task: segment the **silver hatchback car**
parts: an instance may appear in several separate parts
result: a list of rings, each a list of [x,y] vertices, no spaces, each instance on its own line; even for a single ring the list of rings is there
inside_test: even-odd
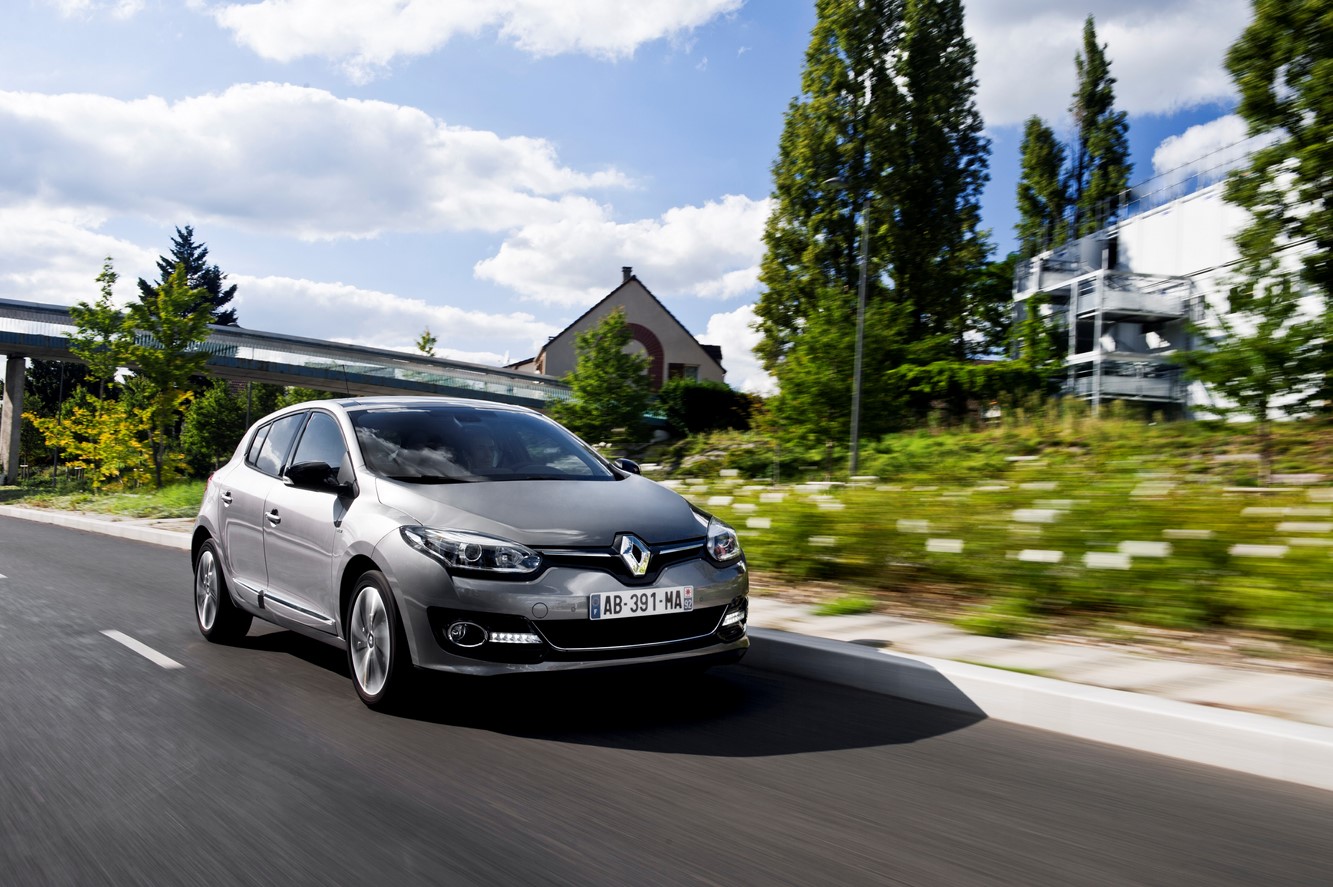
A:
[[[607,461],[563,427],[533,410],[490,402],[430,397],[382,397],[313,401],[280,410],[249,428],[232,459],[210,478],[193,533],[194,596],[198,627],[208,640],[226,643],[246,635],[254,617],[345,648],[357,693],[370,707],[385,707],[406,693],[414,668],[481,675],[671,662],[696,667],[739,661],[747,648],[748,567],[734,530],[646,477],[628,460]]]

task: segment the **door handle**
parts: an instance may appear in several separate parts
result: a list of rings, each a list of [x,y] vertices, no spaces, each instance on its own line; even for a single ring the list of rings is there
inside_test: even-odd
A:
[[[220,499],[224,507],[232,505],[233,497],[231,491],[225,491],[220,494]]]
[[[266,514],[267,519],[271,524],[275,525],[279,524],[281,520],[277,509],[273,509]]]

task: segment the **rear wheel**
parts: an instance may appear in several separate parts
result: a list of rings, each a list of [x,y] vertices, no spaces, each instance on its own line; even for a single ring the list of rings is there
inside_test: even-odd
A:
[[[357,580],[348,615],[347,626],[347,645],[350,669],[357,692],[364,703],[374,709],[383,710],[395,705],[407,694],[411,665],[405,634],[397,608],[385,577],[379,571],[368,571]]]
[[[194,593],[197,624],[203,636],[211,642],[220,643],[232,643],[245,636],[250,628],[252,620],[251,615],[239,609],[232,600],[220,567],[216,544],[210,539],[203,543],[195,564]]]

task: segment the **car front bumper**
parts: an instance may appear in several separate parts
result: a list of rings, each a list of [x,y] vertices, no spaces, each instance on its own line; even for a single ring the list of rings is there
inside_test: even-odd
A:
[[[630,585],[604,571],[562,566],[549,567],[535,579],[521,581],[449,576],[442,565],[405,545],[388,558],[396,567],[388,577],[397,596],[414,664],[423,669],[480,675],[571,670],[690,660],[702,665],[738,661],[747,648],[748,574],[744,560],[722,567],[700,558],[669,565],[647,586]],[[597,620],[589,619],[589,599],[593,594],[691,587],[694,601],[692,612]],[[475,626],[461,644],[450,641],[449,626],[460,622]]]

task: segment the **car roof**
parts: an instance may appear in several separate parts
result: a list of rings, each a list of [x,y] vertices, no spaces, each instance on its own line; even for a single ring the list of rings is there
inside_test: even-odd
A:
[[[526,407],[496,401],[472,398],[414,395],[376,395],[366,396],[335,398],[308,401],[291,406],[302,408],[314,406],[335,406],[350,411],[355,410],[435,406],[448,406],[481,408],[530,413],[536,412]]]

